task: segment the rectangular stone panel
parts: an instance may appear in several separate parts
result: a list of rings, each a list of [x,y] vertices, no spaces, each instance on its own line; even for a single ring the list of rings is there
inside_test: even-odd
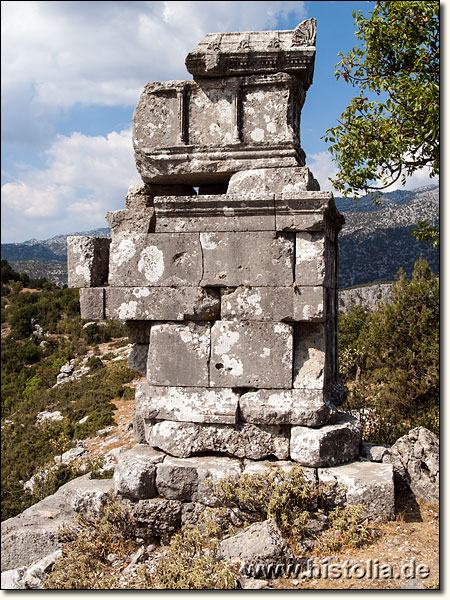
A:
[[[152,325],[150,336],[150,343],[148,355],[147,378],[149,384],[158,386],[209,386],[210,325],[206,323],[184,322],[186,323],[157,323]]]
[[[294,331],[294,356],[293,379],[293,387],[312,390],[322,390],[324,387],[324,378],[326,358],[325,347],[325,329],[323,323],[296,323]]]
[[[242,395],[239,400],[240,417],[243,422],[272,425],[279,424],[301,425],[308,427],[317,427],[332,423],[336,420],[336,408],[326,400],[322,391],[318,390],[295,389],[291,390],[271,390],[263,389],[252,392],[248,392]]]
[[[155,233],[151,234],[133,234],[117,237],[111,244],[109,281],[110,286],[194,286],[199,284],[202,276],[202,254],[198,234],[188,234]]]
[[[309,191],[305,192],[300,192],[295,193],[287,192],[276,196],[275,202],[276,224],[277,231],[316,232],[325,230],[325,212],[334,209],[334,204],[332,192]]]
[[[136,383],[135,410],[144,419],[166,420],[201,423],[226,423],[233,424],[237,422],[238,414],[238,403],[239,397],[230,389],[212,389],[197,387],[185,387],[151,386],[145,381]]]
[[[80,288],[97,287],[105,285],[108,280],[108,269],[109,253],[111,240],[108,238],[97,238],[85,236],[69,236],[67,239],[67,254],[68,286],[74,288]]]
[[[201,233],[200,239],[203,255],[203,276],[201,285],[208,286],[237,286],[241,285],[260,286],[288,286],[293,284],[293,264],[294,242],[290,234],[281,234],[277,236],[269,232]]]
[[[227,193],[242,196],[248,199],[256,200],[269,194],[275,193],[276,203],[283,207],[283,200],[285,195],[290,198],[302,198],[302,208],[310,210],[316,210],[322,207],[324,198],[323,193],[316,194],[315,190],[319,191],[319,186],[308,167],[273,168],[255,169],[235,172],[231,177],[228,186]],[[298,200],[289,200],[289,202],[298,202]],[[318,205],[318,198],[322,199]]]
[[[105,319],[105,303],[104,298],[105,292],[105,288],[101,287],[97,287],[95,288],[80,288],[80,311],[82,319]]]
[[[108,287],[106,293],[106,314],[109,319],[128,320],[172,321],[195,320],[210,320],[218,318],[220,313],[220,297],[217,291],[196,287]]]
[[[156,214],[156,232],[206,232],[275,231],[275,215],[273,194],[250,201],[247,197],[227,195],[207,195],[176,197],[156,197],[154,201]]]
[[[149,233],[155,231],[155,211],[153,207],[143,207],[138,209],[125,209],[107,212],[106,217],[111,233],[112,238],[125,233]]]
[[[296,284],[300,286],[307,285],[311,285],[315,286],[322,285],[326,285],[325,276],[325,233],[296,232],[295,261],[295,278]]]
[[[292,388],[292,364],[293,330],[291,325],[284,323],[279,323],[224,321],[218,321],[211,327],[211,342],[210,383],[211,387],[244,387],[267,388]]]
[[[293,293],[293,321],[302,322],[319,322],[324,320],[324,297],[327,292],[326,288],[319,286],[295,286]]]

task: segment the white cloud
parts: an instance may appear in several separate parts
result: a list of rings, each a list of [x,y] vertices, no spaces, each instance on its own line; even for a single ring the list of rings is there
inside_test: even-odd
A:
[[[52,235],[107,226],[105,219],[106,211],[124,208],[124,197],[129,186],[139,183],[140,179],[134,164],[130,129],[119,133],[113,132],[105,136],[91,137],[74,132],[71,136],[58,136],[47,151],[47,166],[43,169],[27,170],[18,181],[5,183],[2,187],[2,206],[7,234],[5,231],[4,241],[37,237],[40,231],[48,232]]]
[[[184,67],[185,56],[207,32],[272,28],[291,14],[300,20],[305,14],[303,2],[205,2],[191,1],[91,2],[8,1],[2,3],[2,74],[4,134],[10,140],[22,135],[24,139],[42,138],[60,110],[67,109],[74,105],[135,105],[143,87],[147,81],[190,78]]]

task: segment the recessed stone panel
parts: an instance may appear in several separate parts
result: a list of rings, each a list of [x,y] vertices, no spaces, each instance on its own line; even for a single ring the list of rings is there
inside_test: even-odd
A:
[[[293,387],[297,388],[315,390],[323,390],[325,382],[325,364],[326,360],[325,343],[325,333],[324,324],[320,323],[296,323],[294,331],[294,354],[293,377]]]
[[[82,319],[92,319],[99,320],[105,318],[105,301],[104,303],[105,288],[101,287],[94,288],[80,288],[80,311]]]
[[[83,236],[69,236],[67,239],[67,254],[68,286],[74,288],[80,287],[81,288],[97,287],[105,285],[108,280],[108,267],[109,253],[111,240],[108,238],[99,238]]]

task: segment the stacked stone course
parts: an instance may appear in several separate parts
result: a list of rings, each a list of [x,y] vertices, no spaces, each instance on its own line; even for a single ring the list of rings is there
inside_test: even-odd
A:
[[[81,318],[126,320],[133,349],[129,364],[146,377],[137,383],[134,428],[140,455],[148,453],[147,498],[159,494],[166,498],[209,503],[204,480],[208,473],[237,476],[256,461],[281,461],[314,469],[352,462],[358,458],[362,432],[353,418],[338,411],[346,390],[338,382],[337,347],[337,236],[343,222],[330,192],[323,192],[307,167],[300,143],[300,112],[313,76],[315,49],[315,19],[308,19],[293,31],[210,34],[187,56],[186,65],[194,80],[150,83],[144,89],[133,117],[133,141],[136,164],[144,184],[129,189],[124,209],[107,213],[112,240],[74,237],[68,239],[69,286],[80,288]],[[139,497],[123,482],[128,460],[117,471],[117,488],[125,495]]]

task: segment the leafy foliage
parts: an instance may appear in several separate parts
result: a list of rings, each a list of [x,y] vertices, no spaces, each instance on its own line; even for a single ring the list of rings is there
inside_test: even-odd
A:
[[[376,1],[374,9],[367,19],[361,11],[353,12],[357,29],[356,36],[362,42],[345,56],[340,52],[341,61],[336,65],[335,76],[360,89],[341,116],[338,125],[328,130],[323,138],[331,144],[329,149],[338,165],[339,171],[332,185],[346,197],[353,196],[356,200],[360,193],[371,193],[376,202],[374,191],[385,188],[401,178],[404,184],[407,175],[413,174],[417,170],[428,166],[430,175],[439,175],[439,1],[405,1]]]
[[[341,377],[350,389],[347,408],[365,408],[366,436],[370,441],[392,443],[411,428],[420,425],[439,433],[439,281],[422,258],[415,263],[412,279],[408,280],[404,272],[400,271],[392,290],[393,300],[391,304],[382,304],[377,312],[372,314],[366,313],[360,308],[355,308],[346,315],[340,317],[340,353]]]

